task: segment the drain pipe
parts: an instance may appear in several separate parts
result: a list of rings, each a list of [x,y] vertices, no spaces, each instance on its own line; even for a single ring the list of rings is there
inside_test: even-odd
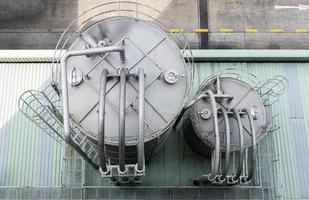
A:
[[[226,176],[228,172],[230,161],[230,129],[229,120],[227,112],[224,108],[220,108],[217,110],[221,110],[223,115],[225,124],[226,138],[226,144],[225,161],[225,166],[222,173],[219,177],[219,182],[224,182],[222,181],[226,180]]]
[[[139,111],[138,134],[138,156],[137,171],[140,172],[144,171],[144,128],[145,108],[145,76],[143,68],[140,68],[139,71]]]
[[[235,116],[238,124],[239,134],[240,147],[239,158],[239,162],[237,171],[235,176],[230,177],[229,181],[234,183],[238,181],[240,176],[243,169],[243,164],[244,150],[243,133],[243,124],[242,126],[240,115],[238,111],[237,112],[234,108],[230,110]]]
[[[68,92],[67,71],[67,60],[71,57],[85,55],[89,55],[105,53],[114,52],[119,52],[120,54],[120,58],[122,62],[125,62],[125,53],[124,48],[117,46],[107,46],[109,47],[90,48],[92,49],[79,50],[69,51],[64,54],[61,59],[61,70],[62,82],[61,80],[62,88],[62,95],[63,115],[63,119],[65,140],[66,142],[67,143],[72,145],[74,149],[80,153],[84,152],[83,151],[72,139],[70,133],[70,127],[69,106]],[[85,153],[81,155],[85,158],[89,158],[88,157]]]
[[[119,121],[119,166],[119,171],[121,174],[126,173],[125,158],[125,112],[126,92],[126,68],[122,67],[120,70],[120,83],[119,102],[119,116],[120,114]]]
[[[214,94],[211,90],[207,90],[207,92],[209,95],[212,107],[213,115],[214,132],[215,136],[215,149],[213,154],[214,154],[212,159],[214,160],[212,165],[211,174],[210,173],[207,177],[209,181],[213,181],[215,179],[218,174],[219,170],[220,152],[220,139],[219,135],[218,118],[217,107]]]
[[[246,182],[250,182],[252,179],[254,175],[256,162],[256,151],[257,147],[256,138],[256,134],[255,130],[254,121],[252,116],[249,110],[247,109],[244,110],[244,111],[248,117],[250,125],[252,141],[252,146],[251,165],[249,175],[244,178],[245,183]]]
[[[207,90],[206,92],[198,97],[188,104],[187,108],[188,108],[198,101],[203,98],[209,97],[211,102],[213,117],[214,132],[215,138],[215,148],[212,152],[211,159],[211,173],[207,175],[204,175],[200,178],[193,180],[193,184],[196,185],[201,185],[205,183],[206,182],[210,182],[216,179],[218,174],[219,174],[220,151],[220,139],[219,135],[218,118],[218,109],[216,104],[215,95],[211,90]]]
[[[98,135],[99,151],[100,171],[104,174],[108,173],[109,171],[106,164],[105,151],[105,106],[106,94],[106,90],[107,78],[108,70],[104,68],[101,75],[100,88],[99,107],[99,117],[98,122],[99,120]]]

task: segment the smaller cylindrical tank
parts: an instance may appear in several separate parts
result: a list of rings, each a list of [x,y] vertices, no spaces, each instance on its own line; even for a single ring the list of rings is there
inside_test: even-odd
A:
[[[242,148],[246,148],[252,145],[252,139],[251,126],[249,117],[252,117],[254,129],[256,133],[257,142],[263,135],[267,127],[266,120],[266,114],[264,104],[258,90],[244,80],[231,76],[216,75],[204,81],[198,91],[196,97],[206,94],[204,98],[200,98],[196,103],[191,106],[188,113],[188,117],[185,121],[185,125],[186,129],[185,133],[185,137],[188,143],[194,150],[203,155],[210,156],[213,149],[215,149],[216,141],[215,126],[218,126],[220,149],[221,153],[226,150],[227,140],[226,134],[230,134],[230,143],[229,147],[231,152],[239,151],[241,148],[239,124],[234,112],[239,113],[240,118],[240,122],[242,125],[242,144],[243,142]],[[209,97],[209,90],[214,94],[218,120],[216,125],[214,121],[214,109],[211,100]],[[228,120],[230,128],[230,133],[226,133],[226,125],[222,111],[223,108],[228,114]],[[248,117],[245,111],[250,111],[247,113],[251,116]]]

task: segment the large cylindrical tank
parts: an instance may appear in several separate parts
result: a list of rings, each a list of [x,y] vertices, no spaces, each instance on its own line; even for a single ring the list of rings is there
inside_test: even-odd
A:
[[[98,142],[98,108],[100,84],[100,78],[103,69],[107,69],[111,75],[108,79],[107,84],[105,116],[105,135],[106,153],[112,163],[118,163],[119,131],[119,78],[116,77],[120,68],[126,68],[128,73],[133,73],[137,72],[139,68],[143,68],[145,73],[145,160],[149,159],[152,155],[158,151],[167,137],[169,129],[172,125],[181,111],[189,93],[191,79],[192,73],[188,67],[175,42],[163,31],[157,26],[147,21],[134,18],[117,16],[105,19],[98,22],[80,32],[78,36],[68,49],[70,51],[113,45],[123,47],[125,51],[126,60],[122,63],[118,53],[110,53],[98,55],[86,55],[73,57],[68,60],[68,73],[67,80],[69,84],[68,90],[70,107],[69,111],[71,119],[75,122],[82,133],[89,136],[96,145]],[[126,163],[135,163],[137,158],[138,128],[138,80],[133,76],[127,78],[126,90],[125,129],[125,159]]]

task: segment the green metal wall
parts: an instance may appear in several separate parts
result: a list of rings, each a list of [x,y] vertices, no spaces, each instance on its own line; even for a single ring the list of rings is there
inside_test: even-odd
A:
[[[281,96],[280,100],[277,106],[278,111],[280,115],[278,117],[278,123],[280,127],[278,137],[279,155],[281,170],[279,180],[282,180],[283,194],[283,199],[305,199],[309,198],[309,169],[309,114],[308,116],[309,102],[308,84],[309,76],[309,63],[234,63],[202,63],[198,64],[197,79],[199,82],[204,79],[207,75],[219,70],[226,68],[235,68],[245,70],[253,74],[261,80],[271,78],[277,75],[284,75],[288,80],[289,86],[287,93]]]
[[[60,178],[61,164],[61,146],[52,140],[44,133],[18,111],[18,98],[23,92],[29,89],[41,89],[50,78],[51,70],[51,64],[0,64],[0,186],[60,186],[61,182]]]
[[[28,89],[42,88],[49,79],[50,71],[50,64],[32,64],[0,64],[0,186],[59,186],[61,182],[61,147],[38,129],[29,121],[17,111],[17,99],[22,92]],[[212,62],[196,63],[196,73],[194,86],[195,90],[204,79],[215,72],[227,68],[235,68],[245,70],[255,75],[260,79],[268,79],[280,74],[286,76],[289,82],[289,91],[281,97],[277,107],[280,114],[278,120],[280,127],[277,139],[279,148],[280,168],[280,177],[284,199],[304,199],[309,198],[309,122],[309,95],[307,91],[309,71],[309,63],[282,63]],[[145,181],[142,185],[147,186],[171,186],[176,185],[180,187],[191,185],[191,179],[207,171],[207,161],[201,159],[198,155],[194,155],[179,135],[182,132],[173,132],[167,142],[159,153],[147,166]],[[202,193],[209,192],[213,198],[220,197],[220,190],[200,189],[181,189],[171,194],[166,188],[151,190],[155,193],[145,189],[142,196],[148,193],[148,197],[159,197],[159,193],[177,197],[177,194],[187,194],[193,197],[202,197]],[[90,186],[108,185],[99,178],[98,172],[86,165],[85,184]],[[119,189],[110,186],[107,190],[110,198],[117,197],[125,197],[130,194],[136,194],[142,189]],[[253,193],[249,195],[244,189],[244,196],[236,190],[230,190],[234,197],[254,197]],[[181,162],[184,158],[187,162]],[[201,167],[204,163],[205,168]]]
[[[281,96],[277,105],[275,105],[279,115],[276,119],[280,127],[275,139],[279,151],[277,155],[280,161],[278,174],[279,185],[276,185],[278,192],[279,198],[290,199],[309,198],[309,193],[307,188],[309,188],[309,150],[309,120],[308,111],[309,94],[307,91],[307,83],[309,75],[309,64],[305,63],[276,63],[218,62],[210,62],[208,63],[196,63],[196,73],[193,92],[195,91],[202,81],[210,75],[227,68],[233,68],[246,71],[255,75],[260,80],[272,78],[278,75],[283,75],[289,80],[289,87],[288,92]],[[176,132],[172,132],[167,142],[157,156],[150,161],[147,166],[145,181],[140,185],[149,186],[187,186],[191,184],[191,179],[209,170],[209,160],[200,157],[190,150],[181,136],[183,130],[181,128]],[[86,173],[86,185],[93,186],[108,185],[107,181],[103,181],[98,177],[98,173],[88,166]],[[274,163],[276,158],[272,158]]]

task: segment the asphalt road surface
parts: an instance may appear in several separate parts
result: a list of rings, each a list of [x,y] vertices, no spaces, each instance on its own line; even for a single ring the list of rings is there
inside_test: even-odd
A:
[[[170,17],[179,27],[171,27],[172,34],[177,34],[182,31],[186,36],[192,48],[233,49],[306,49],[309,47],[309,0],[304,0],[219,0],[139,0],[161,11],[163,15]],[[50,49],[54,48],[62,32],[69,24],[72,20],[85,11],[105,1],[99,0],[0,0],[0,49]],[[159,18],[161,16],[153,16]]]

